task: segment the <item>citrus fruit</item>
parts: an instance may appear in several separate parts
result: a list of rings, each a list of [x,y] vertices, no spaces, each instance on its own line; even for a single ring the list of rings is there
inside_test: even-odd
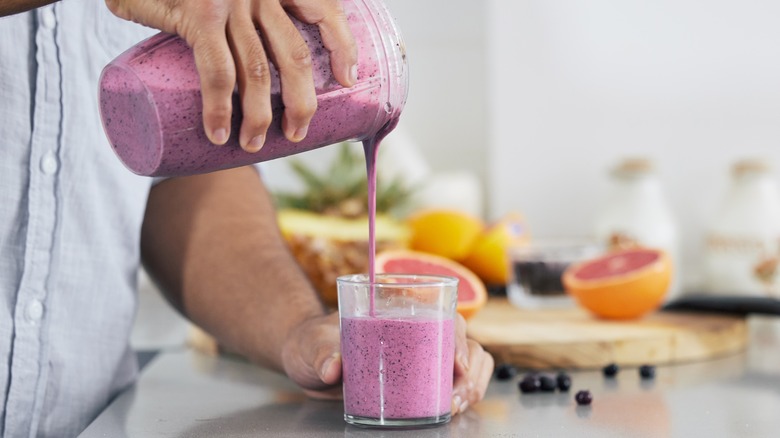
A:
[[[511,213],[506,215],[483,232],[477,239],[466,258],[461,263],[474,272],[486,283],[491,285],[506,284],[509,278],[509,270],[508,249],[513,246],[528,244],[528,234],[522,216],[517,213]]]
[[[568,293],[574,297],[578,303],[599,317],[611,319],[628,319],[637,318],[659,307],[669,288],[672,272],[670,257],[662,250],[646,248],[632,248],[607,253],[607,254],[569,266],[563,274],[563,283]]]
[[[467,256],[471,248],[485,227],[482,221],[466,213],[454,210],[436,209],[421,211],[409,218],[407,222],[411,233],[409,243],[411,249],[437,255],[459,261]]]
[[[377,272],[384,273],[409,274],[421,274],[451,276],[459,279],[457,311],[467,320],[485,305],[487,298],[487,291],[481,280],[467,268],[458,263],[443,257],[417,251],[401,250],[391,250],[377,254],[375,266]]]

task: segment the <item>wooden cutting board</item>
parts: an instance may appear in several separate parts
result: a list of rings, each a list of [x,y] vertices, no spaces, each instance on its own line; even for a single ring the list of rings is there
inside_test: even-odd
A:
[[[519,309],[504,299],[491,298],[483,309],[468,322],[468,333],[494,355],[497,363],[511,363],[519,367],[539,369],[562,368],[596,368],[611,363],[622,365],[661,364],[708,359],[741,351],[746,347],[748,338],[747,322],[744,317],[672,312],[657,312],[638,320],[628,321],[610,321],[597,319],[581,308],[532,310]]]

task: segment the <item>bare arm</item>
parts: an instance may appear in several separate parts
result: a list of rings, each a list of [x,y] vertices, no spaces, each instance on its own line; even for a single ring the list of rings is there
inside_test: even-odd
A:
[[[292,330],[305,320],[323,315],[324,311],[316,295],[287,249],[277,227],[272,203],[256,171],[248,167],[165,181],[152,188],[142,231],[142,256],[149,271],[174,305],[195,322],[217,337],[223,345],[259,363],[283,370],[282,352]]]
[[[0,16],[4,16],[11,15],[37,8],[52,3],[57,0],[0,0]]]

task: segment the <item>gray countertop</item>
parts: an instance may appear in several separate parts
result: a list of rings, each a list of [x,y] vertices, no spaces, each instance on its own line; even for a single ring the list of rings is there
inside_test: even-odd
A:
[[[780,321],[753,318],[751,322],[751,342],[748,351],[709,361],[657,367],[656,379],[642,382],[635,368],[624,368],[615,379],[605,379],[599,371],[572,371],[572,392],[523,395],[517,389],[518,377],[509,382],[492,381],[485,399],[464,414],[456,416],[451,423],[435,428],[403,431],[367,430],[344,424],[342,403],[309,400],[285,377],[230,357],[212,357],[189,350],[166,351],[156,357],[143,372],[137,384],[119,396],[80,437],[264,437],[491,437],[500,438],[533,436],[622,437],[780,437]],[[591,407],[578,407],[572,398],[577,389],[589,389],[595,398]]]

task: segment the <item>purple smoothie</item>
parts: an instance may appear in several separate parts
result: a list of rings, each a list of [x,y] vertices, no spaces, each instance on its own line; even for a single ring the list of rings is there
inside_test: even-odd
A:
[[[357,3],[344,1],[345,11],[358,46],[358,84],[347,89],[340,86],[332,75],[329,55],[323,44],[317,27],[294,21],[312,52],[312,67],[318,108],[311,122],[307,137],[299,143],[288,142],[281,130],[282,103],[279,74],[271,64],[271,100],[274,117],[263,148],[259,153],[244,152],[237,143],[242,116],[238,93],[233,96],[233,114],[230,138],[225,146],[215,146],[208,140],[202,124],[202,102],[199,77],[191,50],[181,38],[168,34],[159,34],[136,45],[107,66],[101,75],[99,101],[104,128],[115,152],[126,166],[135,173],[150,176],[179,176],[209,172],[273,159],[348,140],[364,140],[375,134],[392,118],[397,118],[405,102],[407,77],[403,47],[397,34],[390,31],[383,33],[365,24],[371,20]],[[388,11],[377,8],[373,13],[380,17]]]
[[[346,415],[386,420],[401,419],[414,419],[447,416],[451,410],[454,350],[454,325],[452,319],[436,319],[421,317],[394,318],[390,317],[347,317],[341,319],[341,340],[343,360],[344,402]]]

